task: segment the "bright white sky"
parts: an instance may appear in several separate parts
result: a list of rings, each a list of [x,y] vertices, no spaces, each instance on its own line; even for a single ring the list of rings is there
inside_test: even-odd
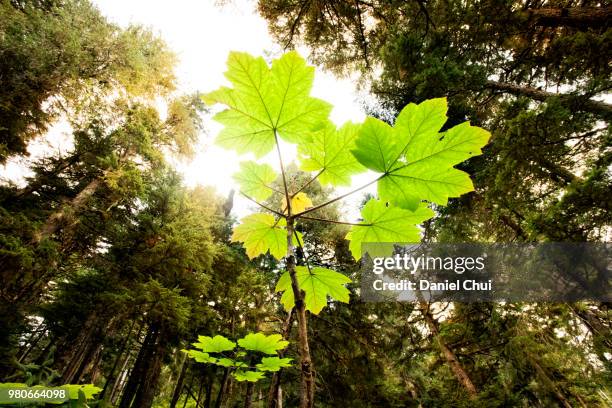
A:
[[[142,24],[150,27],[159,34],[178,55],[179,63],[177,70],[181,91],[187,92],[200,91],[205,92],[214,90],[226,81],[223,74],[226,69],[226,59],[231,50],[246,51],[254,55],[281,54],[281,48],[273,42],[268,33],[267,23],[256,12],[256,1],[234,0],[223,6],[216,6],[213,0],[176,0],[171,2],[144,0],[94,0],[104,15],[122,26],[132,23]],[[208,135],[203,135],[196,157],[190,163],[177,163],[176,167],[183,173],[188,185],[214,185],[221,194],[226,195],[231,188],[237,188],[230,175],[236,172],[240,161],[253,158],[248,156],[238,156],[234,153],[215,146],[212,142],[221,127],[209,119],[206,124]],[[348,79],[337,79],[332,75],[317,69],[313,95],[330,102],[334,107],[331,118],[339,125],[348,120],[362,121],[365,115],[357,100],[358,96],[353,82]],[[234,211],[239,217],[248,212],[252,204],[237,195],[234,202]],[[290,159],[295,157],[295,152],[287,146],[282,154]],[[276,154],[262,159],[276,165]],[[363,184],[364,176],[359,176],[355,183]],[[353,214],[354,208],[347,208]],[[305,49],[300,52],[306,56]]]
[[[255,55],[280,54],[281,50],[272,40],[268,33],[266,22],[256,13],[254,1],[235,0],[224,6],[216,6],[212,0],[175,0],[171,2],[144,0],[92,0],[106,17],[122,26],[132,23],[148,26],[163,38],[174,52],[178,54],[179,62],[176,72],[179,79],[179,90],[186,93],[197,91],[207,92],[215,89],[225,82],[223,74],[228,53],[233,50],[246,51]],[[187,184],[193,186],[198,184],[215,186],[220,194],[226,195],[231,188],[236,188],[230,176],[236,172],[240,161],[252,158],[247,156],[239,157],[232,152],[214,146],[212,142],[221,127],[214,122],[206,119],[207,135],[202,135],[197,155],[190,163],[176,163],[176,167],[183,173]],[[332,118],[338,125],[348,120],[359,122],[366,116],[357,100],[358,96],[353,82],[348,79],[337,79],[332,75],[317,69],[313,94],[333,104]],[[50,130],[44,143],[36,142],[29,147],[32,159],[49,153],[50,149],[64,150],[70,146],[67,125],[60,123]],[[24,176],[23,159],[16,159],[9,162],[2,172],[17,181]],[[247,201],[236,196],[233,212],[240,216],[248,212],[252,205]],[[288,146],[282,150],[288,161],[295,157],[295,152]],[[364,175],[353,181],[355,185],[362,185],[373,177]],[[354,208],[346,208],[352,216],[356,212]],[[304,50],[300,50],[303,56],[307,54]],[[270,162],[275,163],[271,155]]]

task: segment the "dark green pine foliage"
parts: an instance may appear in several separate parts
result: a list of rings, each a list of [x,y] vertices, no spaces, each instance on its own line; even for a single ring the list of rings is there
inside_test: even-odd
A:
[[[0,87],[2,91],[0,98],[0,162],[4,162],[10,155],[27,153],[27,142],[34,137],[43,133],[60,114],[80,109],[91,103],[91,99],[118,90],[122,90],[132,95],[149,97],[160,93],[166,93],[173,88],[174,75],[171,67],[175,59],[165,45],[148,30],[135,26],[123,30],[107,21],[91,3],[80,0],[33,2],[26,2],[3,0],[0,4]]]

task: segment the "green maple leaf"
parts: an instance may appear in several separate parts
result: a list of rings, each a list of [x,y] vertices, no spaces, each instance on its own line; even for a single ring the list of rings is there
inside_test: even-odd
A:
[[[285,228],[286,224],[286,220],[282,218],[277,221],[269,214],[255,213],[241,219],[241,223],[235,227],[232,237],[232,241],[238,241],[243,242],[248,256],[254,258],[269,251],[271,255],[280,260],[287,252],[287,233]]]
[[[217,365],[225,367],[247,367],[247,364],[241,361],[236,361],[229,358],[220,358],[214,363]]]
[[[260,201],[265,201],[273,194],[274,190],[270,185],[277,179],[277,174],[269,164],[260,164],[250,161],[240,163],[240,172],[233,175],[233,179],[238,183],[241,192],[254,199]]]
[[[235,227],[232,237],[232,241],[237,242],[243,242],[248,256],[254,258],[269,251],[271,255],[278,259],[287,255],[287,241],[286,220],[282,218],[275,220],[271,214],[255,213],[241,219],[241,223]],[[302,243],[302,233],[296,232]]]
[[[227,109],[215,115],[214,119],[225,126],[215,142],[221,146],[242,153],[253,152],[257,158],[263,156],[274,148],[276,135],[292,143],[302,142],[310,137],[310,132],[320,126],[329,114],[331,107],[328,103],[310,96],[314,75],[314,68],[307,65],[305,60],[292,50],[273,62],[270,68],[262,57],[257,58],[243,52],[231,52],[228,59],[226,77],[232,83],[233,88],[223,87],[204,96],[207,102],[226,104]]]
[[[327,297],[329,296],[333,299],[341,302],[348,303],[349,299],[349,290],[343,285],[351,282],[351,279],[342,274],[326,268],[319,267],[315,267],[310,270],[306,267],[302,266],[296,266],[296,276],[300,289],[305,292],[304,302],[306,309],[311,311],[314,314],[318,314],[327,304]],[[294,306],[295,302],[289,273],[286,271],[281,276],[276,286],[276,292],[284,292],[281,298],[281,300],[286,310],[290,310]]]
[[[345,186],[351,185],[351,176],[359,173],[365,171],[364,166],[359,163],[351,151],[355,146],[355,140],[359,133],[360,126],[349,122],[337,130],[335,126],[331,122],[313,134],[312,141],[307,143],[301,143],[298,147],[298,153],[300,157],[301,165],[301,169],[305,171],[319,171],[320,173],[318,180],[322,185]]]
[[[214,364],[217,363],[217,359],[215,357],[211,357],[208,353],[206,353],[196,350],[185,350],[184,348],[183,352],[187,354],[190,358],[192,358],[198,362],[203,363],[210,363]],[[200,344],[198,343],[193,343],[196,344]]]
[[[238,344],[243,348],[247,350],[256,351],[266,354],[276,354],[277,350],[284,349],[290,342],[283,340],[281,335],[279,334],[266,335],[260,332],[257,333],[250,333],[243,338],[238,340]]]
[[[378,193],[380,198],[400,207],[416,210],[420,201],[425,200],[446,206],[449,197],[456,197],[473,190],[473,185],[468,174],[452,167],[473,156],[481,154],[481,149],[488,141],[490,134],[481,128],[471,126],[466,122],[456,126],[443,133],[438,133],[446,120],[447,105],[444,98],[427,100],[419,105],[411,104],[407,105],[398,116],[394,128],[375,118],[368,118],[360,130],[353,153],[358,161],[369,169],[382,173],[378,183]]]
[[[371,242],[381,243],[390,242],[420,242],[420,232],[417,225],[430,218],[434,215],[433,211],[423,205],[419,206],[415,211],[394,207],[388,207],[384,201],[375,199],[371,199],[366,203],[361,212],[362,220],[361,225],[353,225],[345,238],[350,241],[349,248],[355,259],[361,259],[361,247],[362,243]]]
[[[265,374],[264,372],[255,371],[241,370],[237,370],[236,372],[232,373],[232,374],[237,381],[244,382],[242,381],[256,382],[261,379],[264,378]]]
[[[279,370],[284,367],[290,367],[292,359],[290,358],[268,357],[263,357],[261,363],[256,365],[257,369],[261,371],[271,371],[275,372]]]
[[[218,353],[233,350],[237,344],[223,336],[217,335],[212,338],[208,336],[198,336],[198,342],[194,343],[193,342],[193,346],[201,350],[205,353]]]

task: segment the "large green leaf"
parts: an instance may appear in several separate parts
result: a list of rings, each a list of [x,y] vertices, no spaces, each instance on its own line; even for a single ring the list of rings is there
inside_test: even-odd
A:
[[[232,374],[236,380],[241,382],[245,381],[252,382],[256,382],[261,379],[265,377],[265,372],[256,371],[242,370],[237,370],[236,372],[232,373]]]
[[[306,143],[301,143],[298,147],[298,151],[301,163],[301,169],[305,171],[316,171],[320,172],[318,180],[322,185],[345,186],[351,185],[351,176],[366,170],[355,158],[351,151],[355,146],[355,140],[359,133],[360,126],[349,122],[337,130],[334,124],[329,123],[321,129],[313,134],[312,142]]]
[[[212,338],[208,336],[198,336],[198,342],[194,343],[193,342],[193,346],[201,350],[206,353],[218,353],[233,350],[237,344],[223,336],[217,335]]]
[[[309,269],[303,266],[296,266],[296,276],[300,289],[304,291],[305,295],[304,301],[306,309],[311,311],[312,313],[317,314],[327,305],[327,298],[329,295],[332,299],[346,303],[349,301],[349,291],[344,285],[351,282],[351,279],[342,274],[326,268],[316,267]],[[291,309],[295,303],[294,295],[291,284],[291,279],[289,274],[286,270],[281,276],[278,282],[275,291],[283,293],[281,300],[286,310]]]
[[[233,179],[237,182],[240,187],[240,191],[246,195],[256,200],[265,201],[273,194],[274,190],[271,186],[278,176],[270,165],[266,164],[260,164],[250,161],[240,163],[240,172],[233,175]]]
[[[359,134],[355,142],[356,147],[352,152],[356,159],[366,167],[380,173],[385,173],[389,172],[399,156],[401,155],[402,147],[395,139],[394,135],[393,128],[384,122],[372,117],[367,117],[364,123],[359,130]]]
[[[434,215],[433,211],[423,205],[419,206],[415,211],[389,206],[383,200],[371,199],[366,203],[361,212],[363,222],[359,225],[352,226],[346,237],[350,242],[349,247],[351,252],[356,259],[361,259],[361,244],[368,242],[374,243],[401,242],[420,242],[420,232],[417,225],[430,218]]]
[[[292,359],[290,358],[268,357],[263,357],[261,363],[256,365],[257,369],[261,371],[271,371],[275,372],[279,370],[284,367],[290,367]]]
[[[202,363],[210,363],[214,364],[217,363],[217,359],[215,357],[211,357],[208,353],[206,353],[196,350],[188,349],[190,350],[183,349],[182,351],[187,354],[190,358],[192,358],[196,361]],[[197,344],[199,343],[195,343],[193,344]]]
[[[398,116],[394,128],[374,118],[368,118],[360,131],[353,154],[366,168],[382,173],[378,185],[378,193],[380,198],[402,208],[416,210],[422,199],[442,205],[446,205],[449,197],[457,197],[474,189],[468,174],[452,167],[473,156],[481,154],[481,149],[487,142],[490,136],[488,132],[478,127],[470,126],[467,122],[456,126],[443,133],[438,133],[446,120],[446,99],[440,98],[426,101],[418,105],[412,104],[407,105]]]
[[[266,354],[276,354],[278,350],[284,349],[290,342],[283,340],[280,334],[265,335],[265,334],[259,332],[257,333],[250,333],[243,338],[238,340],[238,344],[243,348],[247,350],[256,351]]]
[[[235,227],[232,237],[232,241],[238,241],[243,242],[248,256],[254,258],[269,251],[271,255],[278,259],[286,256],[287,250],[287,233],[285,227],[287,221],[283,218],[276,220],[269,214],[257,213],[244,217],[239,225]]]
[[[229,70],[224,74],[234,88],[223,87],[204,96],[206,101],[225,105],[229,108],[217,114],[214,119],[225,126],[219,135],[216,142],[223,147],[242,153],[253,152],[258,158],[271,151],[275,143],[275,134],[290,142],[301,143],[308,139],[312,130],[320,127],[329,114],[331,107],[328,103],[310,96],[314,75],[314,68],[307,65],[305,60],[294,51],[286,54],[273,62],[270,68],[262,57],[256,58],[246,53],[236,52],[230,53],[227,64]]]

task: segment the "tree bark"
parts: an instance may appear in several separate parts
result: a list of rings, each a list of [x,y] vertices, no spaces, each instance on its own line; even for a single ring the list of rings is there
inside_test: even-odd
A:
[[[468,374],[464,369],[454,353],[445,343],[440,335],[438,323],[434,318],[429,309],[429,305],[423,300],[419,300],[422,314],[443,355],[451,370],[459,382],[466,390],[471,399],[477,396],[478,392]]]
[[[215,408],[221,408],[224,400],[228,385],[229,375],[230,371],[228,367],[224,369],[224,374],[220,385],[219,390],[216,401],[215,402]]]
[[[90,366],[100,353],[102,348],[101,343],[97,340],[94,339],[85,350],[82,356],[80,363],[73,372],[71,379],[66,383],[80,383],[81,380],[88,366]]]
[[[556,386],[550,378],[546,372],[537,361],[531,353],[527,352],[525,353],[530,364],[535,368],[537,374],[540,379],[551,392],[560,405],[566,408],[572,408],[572,406],[567,399]]]
[[[46,334],[46,327],[42,329],[39,328],[44,325],[41,324],[32,335],[28,345],[19,358],[18,362],[23,363],[32,350],[34,350],[40,341]],[[38,335],[34,340],[34,336]]]
[[[205,408],[210,408],[212,396],[213,380],[214,378],[211,376],[208,380],[206,386],[206,397],[203,404]]]
[[[165,355],[167,343],[161,328],[155,328],[155,337],[150,348],[146,366],[143,375],[140,379],[138,390],[131,408],[150,408],[152,405],[161,371],[163,359]]]
[[[104,401],[106,393],[108,389],[109,385],[112,385],[110,397],[112,395],[116,387],[115,387],[117,380],[120,380],[120,375],[116,376],[115,372],[121,360],[125,353],[127,346],[131,339],[133,329],[136,324],[136,319],[134,319],[130,327],[123,343],[115,359],[112,367],[110,372],[107,377],[105,384],[98,398]],[[129,359],[130,355],[129,351],[125,357],[124,363],[121,370],[120,369],[119,375],[125,368],[125,364]],[[143,325],[141,325],[137,333],[137,338],[139,338],[142,331]]]
[[[505,92],[517,96],[525,96],[538,101],[544,101],[551,97],[558,97],[568,102],[571,108],[602,115],[612,115],[612,105],[596,100],[580,98],[579,96],[570,94],[556,93],[545,91],[531,87],[521,86],[505,82],[492,81],[488,80],[485,86],[490,89]]]
[[[582,29],[608,27],[612,18],[612,6],[606,6],[602,7],[586,7],[564,8],[548,8],[530,9],[526,11],[531,22],[536,26],[553,27],[570,27]]]
[[[184,379],[186,374],[187,368],[187,358],[184,354],[183,359],[181,366],[181,370],[175,386],[172,398],[170,404],[170,408],[175,408],[180,398],[181,393],[183,388]]]
[[[125,385],[126,379],[129,375],[130,371],[128,368],[129,363],[132,357],[131,350],[128,350],[126,357],[123,362],[116,381],[114,383],[111,389],[111,392],[109,396],[109,400],[111,405],[115,405],[119,396],[123,391]]]
[[[252,408],[252,400],[254,389],[254,383],[250,382],[247,385],[247,387],[245,397],[245,401],[244,408]]]
[[[84,206],[90,197],[94,194],[101,184],[101,180],[98,178],[94,179],[70,201],[69,205],[64,205],[58,210],[49,216],[41,229],[36,233],[32,239],[32,244],[38,244],[43,240],[49,237],[59,231],[63,224],[69,221],[72,215]]]
[[[280,408],[282,405],[281,378],[282,368],[281,370],[274,372],[272,377],[268,395],[268,401],[267,408]],[[288,339],[290,334],[294,308],[292,308],[289,312],[283,326],[282,334],[284,339]],[[286,351],[282,350],[278,353],[280,358],[284,357],[285,352]]]
[[[314,372],[309,348],[306,310],[303,298],[303,294],[300,289],[296,274],[293,239],[294,229],[294,222],[291,217],[287,217],[287,253],[286,264],[287,270],[290,276],[295,302],[294,310],[295,308],[298,324],[298,349],[300,357],[301,375],[300,404],[300,408],[312,408],[314,404]]]
[[[144,341],[134,364],[128,380],[123,392],[119,406],[119,408],[130,408],[135,398],[146,370],[146,366],[149,362],[152,353],[152,349],[156,341],[157,334],[153,327],[150,326]]]
[[[200,378],[200,385],[197,397],[196,406],[198,408],[200,407],[200,405],[203,389],[204,391],[204,380],[203,382]]]

